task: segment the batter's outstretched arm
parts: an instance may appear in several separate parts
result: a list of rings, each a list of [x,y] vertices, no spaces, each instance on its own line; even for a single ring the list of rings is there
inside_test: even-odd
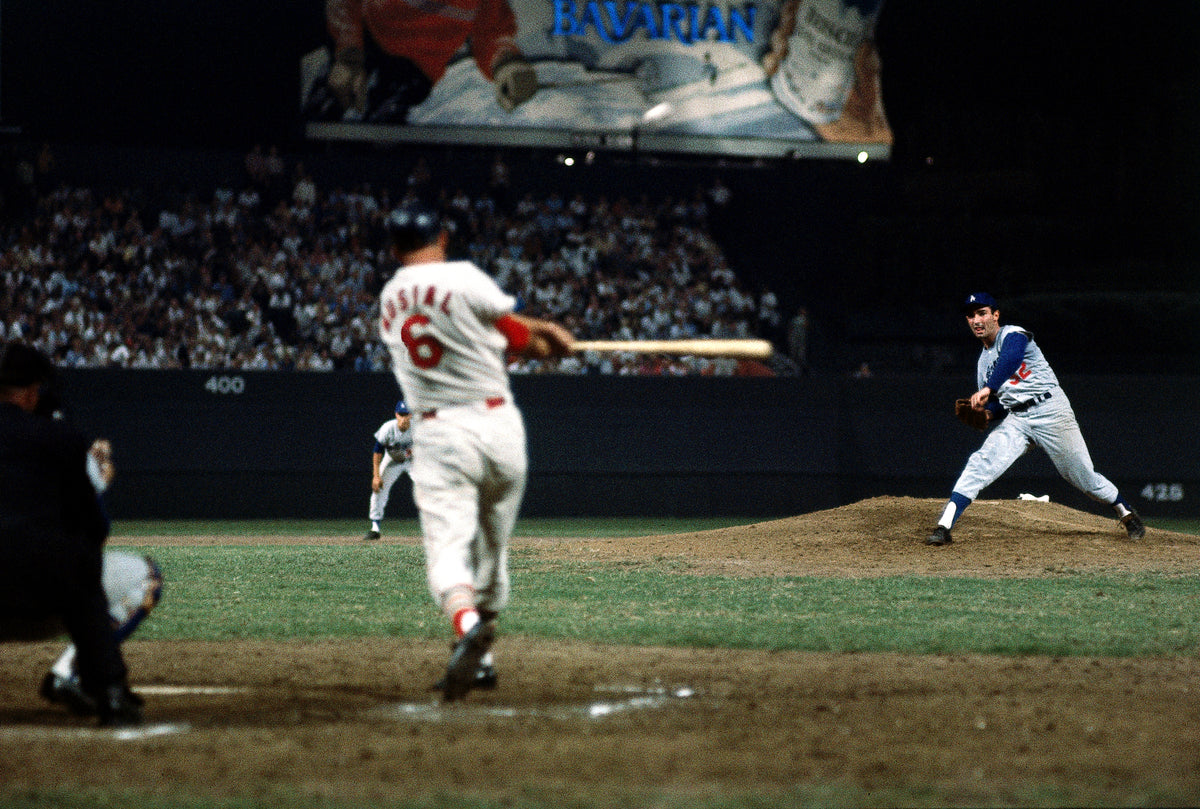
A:
[[[573,352],[574,336],[562,326],[552,321],[533,318],[513,313],[505,316],[496,321],[496,326],[505,336],[508,341],[510,352],[530,359],[541,359],[567,356]]]

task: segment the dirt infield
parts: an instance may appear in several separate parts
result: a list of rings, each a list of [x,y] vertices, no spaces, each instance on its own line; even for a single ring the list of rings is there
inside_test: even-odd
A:
[[[839,654],[611,647],[500,636],[501,688],[453,706],[438,706],[426,689],[445,661],[446,644],[384,639],[311,643],[130,641],[126,652],[152,724],[136,734],[101,732],[39,701],[32,692],[59,644],[7,646],[0,688],[0,796],[88,788],[173,796],[256,798],[269,805],[315,805],[324,799],[378,806],[450,796],[515,805],[716,806],[720,798],[752,796],[764,805],[841,802],[869,805],[1200,804],[1200,660],[1194,657],[1128,660],[961,655]],[[1200,568],[1200,537],[1152,529],[1134,546],[1113,521],[1051,503],[985,501],[974,505],[945,549],[920,543],[941,503],[903,498],[878,498],[843,508],[746,526],[691,534],[606,540],[522,539],[516,542],[550,558],[673,561],[680,574],[803,575],[1051,576],[1063,572],[1151,572],[1194,576]],[[351,542],[357,539],[306,537],[295,542]],[[179,538],[146,538],[146,544],[182,543]]]

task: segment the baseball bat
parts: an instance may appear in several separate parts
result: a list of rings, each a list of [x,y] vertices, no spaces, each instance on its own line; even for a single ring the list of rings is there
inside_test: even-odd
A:
[[[769,341],[761,339],[680,339],[676,340],[612,340],[578,341],[573,342],[575,351],[602,351],[644,353],[657,353],[686,356],[725,357],[747,359],[767,359],[773,352],[773,347]]]

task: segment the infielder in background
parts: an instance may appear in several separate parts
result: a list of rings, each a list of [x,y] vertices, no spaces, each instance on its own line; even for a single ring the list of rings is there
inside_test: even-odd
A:
[[[954,488],[936,529],[925,539],[928,545],[942,546],[952,543],[951,529],[969,504],[1035,444],[1045,451],[1061,476],[1092,499],[1111,505],[1130,539],[1141,539],[1146,532],[1141,520],[1108,479],[1096,472],[1068,398],[1030,332],[1015,325],[1000,326],[1000,312],[993,297],[985,292],[968,295],[963,307],[968,326],[984,345],[977,364],[977,390],[963,406],[960,418],[990,432],[979,450],[971,455]]]
[[[410,471],[412,454],[411,414],[405,402],[401,400],[395,405],[395,417],[382,424],[374,434],[375,441],[372,456],[372,492],[369,505],[369,516],[371,527],[364,540],[378,540],[381,536],[381,525],[392,487],[402,474]]]
[[[138,724],[142,719],[142,702],[129,688],[120,644],[157,598],[158,573],[152,562],[133,555],[102,551],[110,525],[88,468],[105,486],[112,476],[110,449],[104,441],[89,445],[83,435],[59,418],[54,369],[48,357],[21,343],[0,344],[0,641],[48,640],[67,633],[72,643],[42,683],[42,695],[80,714],[97,715],[102,726]]]
[[[392,256],[403,265],[380,293],[380,333],[389,349],[394,373],[414,414],[412,482],[422,530],[430,592],[451,623],[456,639],[444,676],[435,686],[448,701],[462,698],[471,689],[495,684],[489,651],[495,634],[495,620],[509,599],[508,546],[525,489],[527,470],[526,434],[522,416],[514,402],[506,368],[506,353],[539,359],[570,354],[574,337],[557,323],[514,314],[515,300],[470,261],[447,261],[448,236],[435,212],[420,205],[393,211],[388,220]]]

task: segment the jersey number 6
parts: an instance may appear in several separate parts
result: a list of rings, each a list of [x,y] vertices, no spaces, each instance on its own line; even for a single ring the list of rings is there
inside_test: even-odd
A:
[[[401,339],[408,352],[412,362],[417,368],[426,369],[435,367],[440,361],[444,352],[442,344],[431,334],[415,335],[414,331],[428,325],[430,321],[426,315],[415,314],[404,320],[400,333]]]

